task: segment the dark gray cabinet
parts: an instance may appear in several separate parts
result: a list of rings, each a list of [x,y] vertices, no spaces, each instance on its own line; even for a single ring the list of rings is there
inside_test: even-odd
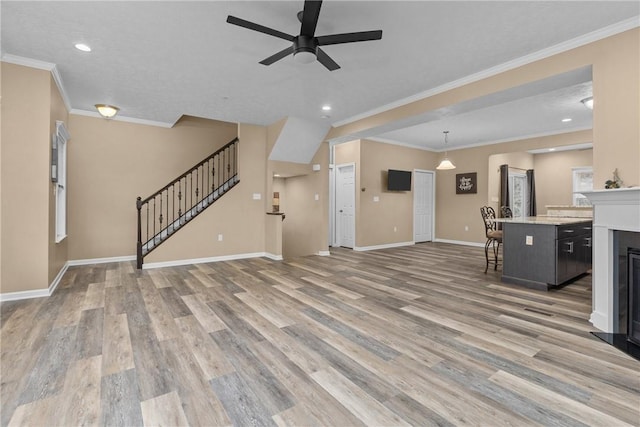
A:
[[[552,286],[556,286],[566,282],[588,271],[591,267],[591,229],[592,225],[591,221],[580,221],[561,225],[533,221],[529,222],[508,222],[503,225],[503,282],[519,284],[534,288],[547,289]]]

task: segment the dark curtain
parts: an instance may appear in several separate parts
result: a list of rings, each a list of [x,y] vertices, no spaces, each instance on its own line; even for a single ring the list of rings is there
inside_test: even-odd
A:
[[[536,198],[535,187],[535,183],[534,170],[530,169],[526,171],[527,182],[528,216],[536,216],[537,214]]]
[[[499,212],[502,206],[510,206],[509,186],[508,178],[509,180],[509,168],[507,164],[500,165],[500,201]],[[501,211],[498,216],[502,217]]]

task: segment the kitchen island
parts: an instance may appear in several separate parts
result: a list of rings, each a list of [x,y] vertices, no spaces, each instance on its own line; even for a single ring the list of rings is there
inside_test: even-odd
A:
[[[591,268],[592,236],[592,220],[588,218],[570,218],[546,216],[501,219],[503,231],[503,267],[502,282],[521,285],[532,288],[545,290],[565,283],[585,273]]]

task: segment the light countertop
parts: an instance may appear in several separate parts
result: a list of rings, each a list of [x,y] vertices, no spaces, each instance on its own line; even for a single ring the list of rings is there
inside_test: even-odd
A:
[[[503,223],[526,224],[554,225],[561,225],[574,224],[584,222],[590,222],[592,218],[586,218],[545,216],[538,216],[534,217],[514,218],[497,218],[495,222]]]

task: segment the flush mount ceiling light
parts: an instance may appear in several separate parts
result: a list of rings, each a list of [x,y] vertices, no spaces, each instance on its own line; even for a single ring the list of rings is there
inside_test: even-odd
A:
[[[562,119],[562,122],[570,122],[573,120],[570,118],[566,118]]]
[[[581,104],[582,102],[584,106],[592,110],[594,102],[593,97],[588,97],[586,98],[581,100]]]
[[[331,111],[331,109],[332,109],[330,105],[323,105],[322,108],[323,111]]]
[[[95,104],[96,109],[98,110],[99,114],[105,118],[110,119],[114,117],[118,112],[119,108],[111,105],[103,104]]]
[[[448,170],[455,169],[456,167],[448,158],[447,156],[446,145],[448,141],[448,135],[449,131],[443,131],[443,132],[445,136],[445,157],[436,168],[438,170]]]

